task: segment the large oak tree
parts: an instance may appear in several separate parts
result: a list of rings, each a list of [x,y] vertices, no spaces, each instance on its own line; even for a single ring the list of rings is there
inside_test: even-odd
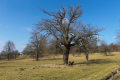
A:
[[[48,19],[42,18],[36,25],[36,29],[40,31],[40,32],[44,32],[44,34],[49,35],[47,36],[51,35],[63,45],[64,45],[63,63],[64,64],[68,64],[68,60],[70,48],[72,46],[74,46],[84,39],[86,37],[88,37],[92,35],[98,35],[98,32],[102,30],[103,29],[99,29],[96,27],[91,27],[92,26],[83,25],[79,19],[82,15],[82,13],[81,6],[78,4],[73,6],[68,6],[69,9],[67,11],[66,7],[62,6],[61,9],[57,9],[57,12],[53,12],[51,11],[49,12],[44,9],[45,8],[40,8],[40,10],[51,17],[52,18],[46,18]],[[83,30],[86,30],[87,32],[88,33],[83,33]],[[91,28],[93,30],[90,30],[88,29],[90,26]]]

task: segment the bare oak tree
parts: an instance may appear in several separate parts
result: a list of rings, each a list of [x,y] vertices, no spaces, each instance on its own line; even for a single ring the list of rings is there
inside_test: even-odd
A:
[[[83,51],[85,54],[85,61],[88,61],[89,53],[91,50],[91,44],[89,40],[91,39],[88,38],[84,38],[86,39],[83,39],[81,47],[82,47]]]
[[[107,55],[108,51],[110,54],[110,47],[108,46],[106,41],[105,40],[101,40],[101,45],[99,47],[99,51],[105,55],[106,57]]]
[[[32,48],[32,44],[27,44],[25,48],[23,49],[22,54],[25,55],[31,55],[32,58],[34,54],[33,53],[34,49]]]
[[[97,35],[91,35],[89,36],[84,36],[84,39],[83,37],[81,41],[80,41],[78,46],[81,47],[82,47],[82,49],[85,54],[85,61],[88,61],[89,53],[92,53],[93,47],[94,49],[97,43],[98,39],[96,36]],[[90,32],[96,31],[100,29],[95,30],[95,28],[90,26],[90,25],[89,23],[87,27],[84,26],[83,30],[81,27],[82,31],[81,33],[84,35],[87,34],[90,34]]]
[[[6,51],[2,50],[0,54],[0,59],[6,59],[7,57],[6,58],[7,54]]]
[[[39,56],[41,56],[43,49],[44,45],[45,47],[45,43],[46,41],[45,36],[41,35],[43,34],[38,34],[40,33],[36,31],[38,30],[33,30],[33,32],[31,32],[30,42],[32,46],[33,47],[35,52],[36,52],[36,60],[38,61]]]
[[[64,64],[68,64],[68,60],[70,48],[71,46],[75,46],[80,40],[84,39],[84,37],[88,37],[92,35],[98,35],[98,32],[101,31],[100,29],[93,27],[94,29],[90,31],[86,34],[83,34],[82,29],[86,28],[87,31],[87,26],[86,26],[80,23],[82,22],[78,20],[79,18],[80,16],[81,18],[82,13],[81,6],[79,4],[72,6],[68,6],[69,8],[67,11],[66,7],[62,6],[61,9],[56,9],[59,11],[55,12],[51,12],[53,11],[47,12],[49,11],[44,10],[44,8],[40,8],[41,12],[42,10],[43,12],[51,17],[50,19],[46,19],[42,18],[41,21],[39,21],[36,25],[36,29],[40,31],[41,32],[43,31],[45,35],[46,32],[46,35],[51,35],[56,39],[63,45],[64,45],[63,63]]]
[[[63,50],[60,43],[59,44],[58,40],[53,40],[53,39],[49,41],[50,44],[48,46],[48,50],[50,54],[54,54],[54,59],[56,55],[57,56],[59,55],[57,54],[62,54],[63,52]]]
[[[4,47],[4,51],[6,51],[8,60],[9,60],[9,56],[12,51],[14,51],[15,47],[14,43],[11,41],[7,41]]]
[[[119,44],[120,46],[120,30],[116,30],[115,33],[116,33],[116,37],[113,38],[116,39],[116,44]],[[120,19],[119,22],[120,24]]]

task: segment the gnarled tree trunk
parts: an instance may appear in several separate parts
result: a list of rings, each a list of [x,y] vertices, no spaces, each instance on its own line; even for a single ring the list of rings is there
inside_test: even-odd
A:
[[[83,49],[84,47],[85,57],[85,61],[88,61],[88,56],[89,56],[86,46],[84,44]]]
[[[66,46],[64,47],[63,60],[63,64],[68,64],[68,60],[70,48],[70,46]]]

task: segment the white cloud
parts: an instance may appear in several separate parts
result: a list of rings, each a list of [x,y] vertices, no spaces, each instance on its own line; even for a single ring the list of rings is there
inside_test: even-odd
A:
[[[101,35],[103,36],[99,35],[94,36],[98,38],[104,36],[104,37],[108,37],[110,36]]]
[[[28,27],[27,28],[28,31],[32,31],[32,29]]]
[[[113,37],[113,39],[116,39],[116,37]]]
[[[66,18],[65,17],[62,21],[62,23],[69,23],[69,20]]]
[[[21,27],[27,30],[27,31],[31,31],[33,30],[29,27]]]
[[[101,36],[97,35],[94,37],[98,38]]]

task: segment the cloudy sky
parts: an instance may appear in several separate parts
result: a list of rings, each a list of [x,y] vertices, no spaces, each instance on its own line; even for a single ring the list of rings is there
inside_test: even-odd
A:
[[[49,10],[56,11],[58,7],[59,8],[62,6],[60,5],[68,6],[68,4],[71,5],[73,5],[79,2],[82,7],[81,8],[83,12],[82,17],[78,18],[83,21],[81,22],[84,24],[90,24],[93,26],[103,27],[106,28],[106,29],[98,34],[102,35],[103,36],[99,37],[102,41],[103,39],[108,42],[106,44],[115,43],[116,39],[115,41],[116,34],[115,32],[120,29],[120,0],[0,0],[0,53],[3,49],[3,47],[8,40],[9,40],[13,41],[17,49],[21,52],[29,41],[30,34],[31,30],[34,25],[33,24],[38,22],[39,20],[40,22],[41,17],[47,18],[49,17],[39,10],[39,7],[43,7],[46,9],[44,10],[51,11]]]

